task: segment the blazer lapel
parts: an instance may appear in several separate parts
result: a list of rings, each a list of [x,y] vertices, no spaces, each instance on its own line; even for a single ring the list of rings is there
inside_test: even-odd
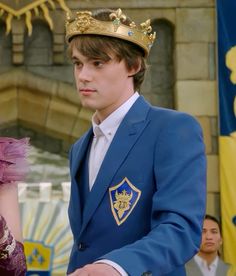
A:
[[[86,152],[88,148],[90,139],[93,132],[91,128],[85,135],[82,139],[82,140],[78,147],[76,144],[74,145],[73,152],[71,172],[71,198],[74,200],[70,200],[69,205],[69,216],[72,223],[74,232],[78,234],[79,230],[81,226],[81,212],[80,195],[78,187],[77,178],[77,173],[83,159],[84,159]]]
[[[76,175],[83,159],[88,148],[89,144],[89,142],[93,133],[93,131],[91,127],[87,133],[86,133],[82,139],[82,140],[78,148],[73,150],[77,151],[74,154],[73,158],[73,162],[71,170],[71,177],[73,181],[76,180]],[[73,146],[76,147],[76,145]]]
[[[147,102],[144,101],[143,97],[140,97],[134,104],[129,111],[122,122],[110,146],[102,164],[95,182],[90,194],[87,200],[84,211],[83,218],[83,223],[80,234],[82,233],[93,214],[102,199],[108,188],[112,182],[112,179],[130,151],[145,128],[148,123],[147,116],[150,106]]]

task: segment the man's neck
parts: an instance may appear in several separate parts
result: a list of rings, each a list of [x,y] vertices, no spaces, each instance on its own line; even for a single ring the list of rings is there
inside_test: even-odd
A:
[[[212,262],[214,261],[218,254],[216,253],[218,252],[209,253],[201,252],[201,250],[198,254],[198,256],[202,258],[202,259],[206,261],[208,266],[211,265]]]
[[[94,120],[98,125],[102,122],[114,112],[127,102],[130,98],[134,96],[135,92],[135,91],[132,90],[130,93],[126,93],[128,94],[119,101],[114,104],[109,106],[104,109],[96,110],[94,114]]]

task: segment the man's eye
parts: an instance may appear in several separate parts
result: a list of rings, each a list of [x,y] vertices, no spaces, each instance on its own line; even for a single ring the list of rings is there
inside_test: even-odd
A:
[[[103,63],[102,61],[95,61],[93,62],[94,66],[99,67],[100,67],[104,64]]]
[[[79,67],[83,66],[82,65],[82,63],[77,61],[75,61],[73,62],[74,66]]]

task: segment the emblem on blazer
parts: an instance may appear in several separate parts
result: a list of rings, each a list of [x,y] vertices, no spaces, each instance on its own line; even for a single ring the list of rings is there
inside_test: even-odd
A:
[[[109,188],[109,192],[111,208],[114,217],[116,221],[117,225],[121,225],[128,217],[129,216],[136,205],[141,195],[141,191],[137,188],[126,178],[124,178],[121,183],[120,183],[115,186]]]

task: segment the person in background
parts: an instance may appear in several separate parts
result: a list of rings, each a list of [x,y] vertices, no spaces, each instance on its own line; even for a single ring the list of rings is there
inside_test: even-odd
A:
[[[17,139],[6,137],[0,137],[0,275],[7,276],[22,276],[26,274],[26,261],[23,248],[18,199],[18,195],[17,182],[24,179],[28,170],[28,165],[26,159],[29,143],[29,138]]]
[[[222,238],[219,221],[213,216],[207,214],[205,217],[203,226],[202,235],[202,240],[199,252],[186,264],[186,271],[188,276],[226,276],[229,270],[230,265],[225,263],[220,257],[220,248],[222,244]]]
[[[139,25],[131,21],[121,10],[102,9],[93,12],[81,11],[68,16],[66,24],[66,39],[69,44],[68,52],[74,65],[74,77],[81,104],[86,107],[94,110],[91,128],[77,141],[73,144],[70,153],[71,193],[68,214],[74,238],[74,242],[69,261],[68,274],[72,276],[108,276],[129,275],[133,276],[150,275],[157,276],[162,275],[185,276],[184,264],[198,251],[201,239],[202,224],[205,212],[206,184],[206,159],[201,127],[197,121],[190,115],[175,111],[152,106],[139,93],[146,69],[146,59],[155,38],[149,20]]]

